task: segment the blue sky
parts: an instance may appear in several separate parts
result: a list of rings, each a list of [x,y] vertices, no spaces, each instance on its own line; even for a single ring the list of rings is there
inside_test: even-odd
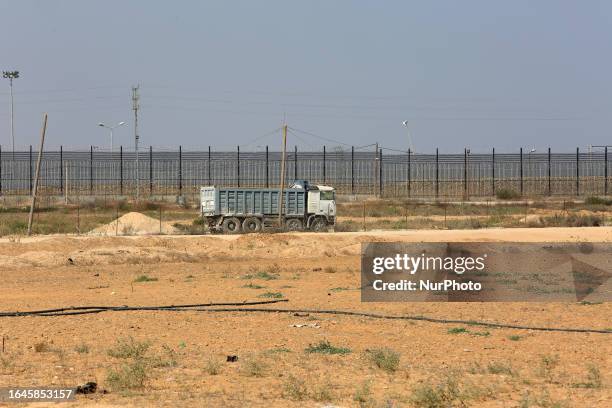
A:
[[[143,146],[171,147],[181,144],[188,150],[210,145],[218,149],[257,149],[266,144],[277,150],[281,144],[279,128],[285,116],[290,127],[310,133],[290,132],[288,145],[306,149],[343,144],[359,146],[377,142],[388,148],[407,149],[407,130],[401,122],[407,120],[416,151],[457,152],[466,146],[479,153],[495,146],[498,151],[511,152],[521,147],[564,151],[612,142],[612,2],[555,0],[375,1],[56,1],[0,1],[1,69],[19,69],[22,77],[15,81],[15,133],[18,146],[37,144],[43,111],[49,113],[48,146],[82,147],[92,145],[108,148],[108,133],[95,124],[125,121],[129,123],[115,132],[115,145],[133,146],[133,117],[130,86],[140,83],[141,95],[140,132]],[[6,149],[10,143],[8,81],[3,79],[0,83],[0,144]]]

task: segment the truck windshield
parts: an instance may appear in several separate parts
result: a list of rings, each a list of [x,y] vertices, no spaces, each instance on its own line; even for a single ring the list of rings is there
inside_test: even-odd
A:
[[[320,194],[320,199],[323,200],[334,200],[335,198],[335,192],[333,191],[321,191]]]

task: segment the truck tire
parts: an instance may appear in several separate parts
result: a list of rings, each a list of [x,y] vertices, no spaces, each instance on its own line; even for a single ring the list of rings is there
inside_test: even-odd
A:
[[[256,217],[249,217],[244,220],[242,224],[242,228],[243,232],[248,233],[253,233],[260,232],[262,229],[262,224],[261,220]]]
[[[285,225],[287,230],[290,231],[299,231],[303,229],[303,223],[301,219],[293,218],[286,220],[286,224]]]
[[[235,217],[228,217],[223,220],[222,227],[223,232],[229,234],[235,234],[240,233],[241,229],[241,224],[239,219]]]
[[[315,232],[323,232],[326,230],[327,226],[327,222],[324,218],[320,217],[317,217],[312,223],[310,227],[311,230]]]

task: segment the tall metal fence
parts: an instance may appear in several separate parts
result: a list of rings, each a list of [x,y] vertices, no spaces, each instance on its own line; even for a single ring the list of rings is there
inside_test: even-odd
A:
[[[373,194],[390,197],[457,198],[494,196],[501,190],[511,190],[523,196],[537,196],[558,195],[566,196],[607,195],[609,182],[609,159],[607,150],[591,152],[554,153],[550,151],[542,153],[498,153],[493,150],[487,154],[470,154],[467,150],[459,154],[420,154],[391,152],[384,150],[363,152],[353,148],[300,152],[296,148],[287,153],[286,180],[305,179],[315,183],[334,186],[341,194]],[[179,147],[176,151],[158,151],[152,147],[140,152],[138,156],[121,148],[114,152],[91,150],[87,151],[68,151],[63,149],[43,152],[39,192],[49,195],[135,196],[137,191],[140,197],[195,194],[202,185],[253,187],[274,187],[279,184],[281,153],[265,150],[256,152],[232,151],[188,151]],[[33,185],[37,151],[0,152],[0,195],[28,195]]]

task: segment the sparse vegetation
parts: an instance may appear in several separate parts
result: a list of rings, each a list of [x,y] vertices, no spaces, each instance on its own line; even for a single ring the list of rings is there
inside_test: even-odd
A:
[[[509,200],[516,199],[520,198],[520,194],[514,190],[505,188],[501,188],[503,189],[498,189],[495,194],[497,199],[504,200]]]
[[[602,388],[602,377],[600,369],[596,365],[590,364],[587,368],[587,378],[585,382],[574,383],[572,386],[575,388],[582,388],[597,389]]]
[[[509,363],[499,362],[490,362],[487,367],[487,369],[488,373],[498,375],[498,374],[502,374],[512,376],[516,374]]]
[[[151,282],[158,281],[158,278],[152,277],[147,276],[149,275],[143,274],[134,279],[135,284],[136,283],[147,282]]]
[[[114,347],[108,350],[108,355],[115,358],[125,359],[130,358],[139,359],[143,358],[149,349],[151,345],[149,342],[142,342],[134,340],[131,336],[130,338],[119,339]]]
[[[123,391],[132,389],[143,388],[149,377],[149,375],[146,362],[141,359],[136,359],[136,360],[124,363],[117,369],[110,369],[107,375],[107,382],[111,389],[119,391]]]
[[[321,340],[318,344],[314,345],[309,345],[304,351],[308,353],[331,354],[338,354],[343,355],[348,354],[352,351],[349,348],[333,346],[330,342],[326,340]]]
[[[519,335],[511,335],[507,337],[509,338],[508,339],[512,341],[519,341],[522,337]]]
[[[287,398],[300,401],[305,399],[308,395],[308,391],[306,386],[306,382],[301,378],[297,377],[291,373],[286,380],[283,385],[283,396],[287,397]]]
[[[279,292],[266,292],[257,296],[260,298],[266,298],[279,299],[283,298],[283,294]]]
[[[428,381],[414,388],[411,395],[410,400],[413,405],[418,408],[436,408],[459,407],[468,406],[467,402],[472,396],[468,393],[462,390],[456,373],[448,373],[442,380],[435,382]]]
[[[210,375],[217,375],[220,373],[221,369],[221,364],[218,360],[211,356],[206,361],[204,365],[204,371]]]
[[[454,328],[448,329],[447,333],[450,334],[458,334],[467,333],[469,332],[466,328],[462,327],[456,327]]]
[[[242,288],[258,289],[262,289],[266,287],[264,286],[258,285],[251,282],[247,284],[242,286]]]
[[[548,382],[552,382],[553,380],[554,369],[558,366],[560,360],[558,355],[542,355],[540,359],[540,363],[538,372],[540,376]]]
[[[353,399],[357,402],[363,407],[373,405],[373,398],[371,394],[371,381],[365,381],[356,388]]]
[[[590,205],[599,205],[608,206],[612,205],[612,199],[609,199],[601,197],[594,196],[590,196],[585,199],[585,204]]]
[[[34,351],[38,353],[49,352],[51,351],[51,348],[47,342],[43,341],[42,341],[34,344]]]
[[[78,353],[81,354],[85,354],[89,353],[90,349],[88,345],[84,343],[80,343],[82,344],[76,345],[74,350]]]
[[[252,356],[244,360],[241,368],[243,373],[248,376],[255,377],[263,377],[267,369],[267,365],[260,357]]]
[[[378,349],[369,350],[367,354],[369,358],[377,367],[382,369],[388,372],[395,372],[399,368],[400,358],[400,354],[392,349],[386,348],[380,348]]]

